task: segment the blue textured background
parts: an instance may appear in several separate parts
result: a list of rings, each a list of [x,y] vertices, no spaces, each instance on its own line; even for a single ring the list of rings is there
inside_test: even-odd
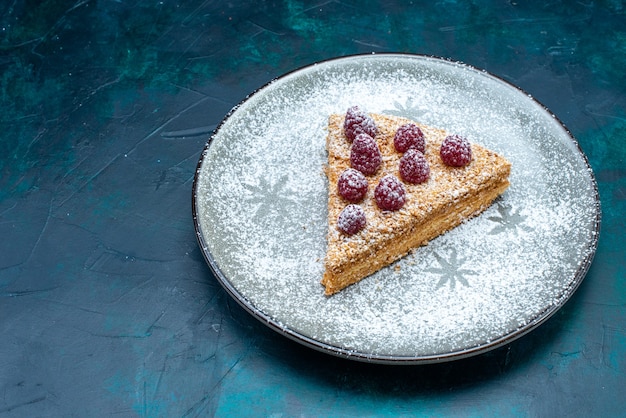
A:
[[[619,416],[626,413],[626,245],[624,241],[626,201],[626,5],[620,0],[574,2],[456,1],[260,1],[222,2],[13,0],[0,6],[0,416],[381,416],[485,416]],[[598,253],[587,277],[574,297],[546,324],[510,345],[471,359],[438,365],[394,367],[357,363],[320,354],[283,338],[247,314],[223,291],[207,267],[196,244],[191,216],[191,187],[198,157],[210,134],[227,112],[250,92],[283,73],[331,57],[368,52],[409,52],[453,58],[489,71],[523,88],[552,110],[576,136],[597,176],[604,213]]]

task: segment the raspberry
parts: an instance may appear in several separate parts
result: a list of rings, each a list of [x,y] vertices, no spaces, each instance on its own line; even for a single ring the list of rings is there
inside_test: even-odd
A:
[[[353,204],[348,204],[341,212],[338,217],[337,226],[340,231],[348,235],[354,235],[365,227],[366,222],[365,213],[360,206]]]
[[[471,146],[467,139],[458,135],[451,135],[446,137],[442,143],[440,150],[440,155],[443,162],[447,165],[457,167],[461,167],[466,165],[471,161],[472,157]]]
[[[429,164],[423,154],[416,149],[410,148],[401,158],[399,164],[399,169],[400,177],[406,182],[414,184],[418,184],[424,182],[429,178],[430,172]]]
[[[340,176],[337,183],[339,195],[350,202],[356,203],[362,200],[366,195],[368,188],[368,182],[365,176],[359,171],[352,168],[347,168]]]
[[[380,181],[375,190],[374,194],[377,205],[380,209],[394,211],[399,210],[404,205],[406,198],[406,191],[401,181],[393,175],[385,175]]]
[[[368,175],[374,174],[378,169],[382,162],[382,157],[377,144],[371,136],[362,133],[356,136],[352,145],[350,157],[351,167],[362,172],[363,174]]]
[[[425,142],[424,135],[420,128],[417,125],[409,123],[398,128],[394,137],[394,143],[395,149],[402,154],[411,148],[415,148],[424,154],[425,150]]]
[[[347,110],[344,122],[344,132],[349,142],[353,142],[357,135],[363,133],[367,134],[373,138],[377,135],[377,128],[374,120],[357,106],[353,106]]]

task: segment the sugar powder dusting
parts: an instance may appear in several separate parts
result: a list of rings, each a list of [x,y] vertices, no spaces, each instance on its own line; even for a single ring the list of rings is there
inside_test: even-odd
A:
[[[371,57],[320,64],[278,80],[245,101],[221,126],[206,150],[198,175],[196,198],[200,228],[209,252],[225,277],[248,304],[288,330],[328,345],[370,356],[422,357],[457,352],[483,346],[532,324],[567,300],[580,279],[581,265],[593,255],[598,211],[592,177],[576,146],[550,115],[518,91],[477,72],[445,62]],[[320,283],[326,246],[327,220],[327,180],[324,174],[326,127],[329,114],[342,113],[355,104],[370,112],[402,116],[461,135],[501,154],[512,162],[511,186],[486,212],[419,248],[393,265],[328,298]]]

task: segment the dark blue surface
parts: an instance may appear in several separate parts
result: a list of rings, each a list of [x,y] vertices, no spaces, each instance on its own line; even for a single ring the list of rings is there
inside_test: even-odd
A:
[[[232,414],[266,416],[452,415],[457,416],[619,416],[626,413],[626,245],[624,241],[626,200],[626,6],[620,1],[572,2],[374,2],[213,2],[15,1],[0,5],[0,316],[0,416],[228,416]],[[483,68],[521,87],[551,109],[576,136],[597,177],[603,209],[602,231],[596,259],[578,292],[553,318],[532,333],[500,349],[464,361],[427,366],[395,367],[357,363],[315,352],[274,333],[240,308],[221,288],[206,265],[196,243],[191,215],[191,188],[197,161],[210,133],[232,107],[264,83],[298,67],[332,57],[365,52],[406,52],[442,56]]]

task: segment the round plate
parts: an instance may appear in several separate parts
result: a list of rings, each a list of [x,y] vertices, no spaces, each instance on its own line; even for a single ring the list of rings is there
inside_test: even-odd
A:
[[[290,338],[324,352],[370,362],[415,364],[459,359],[501,346],[529,332],[555,313],[571,296],[586,275],[597,245],[600,217],[598,190],[588,162],[570,133],[547,109],[519,89],[483,71],[462,64],[426,56],[388,54],[351,56],[326,61],[294,71],[260,88],[230,112],[213,135],[200,158],[193,189],[193,214],[199,242],[206,260],[223,286],[244,308],[267,325]],[[464,136],[503,155],[512,162],[511,186],[486,212],[439,237],[399,261],[329,298],[320,283],[326,247],[327,217],[327,181],[322,168],[327,161],[325,142],[328,115],[343,112],[354,104],[368,111],[402,116]]]

